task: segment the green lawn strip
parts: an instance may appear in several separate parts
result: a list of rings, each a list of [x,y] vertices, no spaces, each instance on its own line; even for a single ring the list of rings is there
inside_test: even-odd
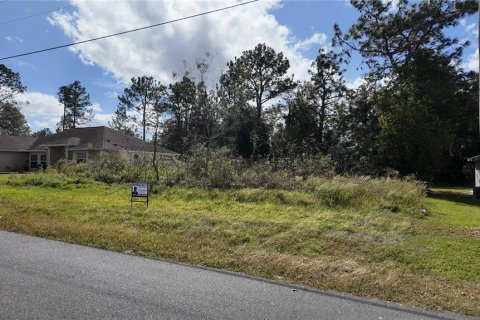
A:
[[[464,196],[466,189],[457,189],[441,195],[436,195],[426,199],[426,205],[429,215],[426,219],[417,222],[415,229],[415,236],[410,244],[408,251],[411,257],[406,257],[410,266],[416,269],[449,279],[460,279],[475,283],[480,283],[480,237],[480,201]]]
[[[480,200],[476,200],[468,196],[463,196],[464,192],[459,194],[455,193],[449,193],[442,195],[438,195],[432,196],[426,200],[426,202],[428,209],[432,214],[433,219],[432,222],[437,225],[444,226],[452,226],[461,227],[467,229],[480,229]],[[465,191],[465,189],[461,189],[460,192]]]
[[[428,216],[415,222],[412,235],[408,240],[398,245],[387,248],[380,259],[391,259],[397,262],[407,265],[412,269],[426,275],[433,275],[447,279],[456,280],[462,280],[476,284],[480,283],[480,232],[480,205],[478,201],[465,196],[466,189],[443,189],[444,193],[438,193],[426,199],[425,206],[428,212]]]
[[[455,240],[440,234],[432,238],[429,233],[443,227],[441,215],[451,216],[450,208],[434,211],[432,206],[439,203],[426,204],[430,213],[426,218],[419,214],[421,208],[401,207],[392,211],[391,204],[383,207],[384,200],[362,202],[362,206],[325,206],[312,193],[258,189],[218,190],[167,188],[159,190],[159,194],[152,197],[149,209],[139,203],[130,208],[128,185],[107,186],[103,184],[69,185],[59,188],[13,186],[2,184],[0,188],[0,228],[114,250],[249,273],[276,279],[435,309],[480,315],[480,310],[474,296],[480,293],[477,267],[471,268],[472,258],[458,259],[462,256],[473,257],[478,254],[470,237],[462,234]],[[465,217],[449,217],[461,231],[468,225],[475,225],[475,220],[464,222],[471,218],[465,209]]]
[[[411,253],[416,252],[416,257],[409,259],[412,267],[418,270],[429,272],[427,273],[450,279],[459,279],[474,283],[480,283],[480,264],[477,262],[480,261],[480,240],[465,236],[439,236],[425,235],[416,237],[412,246],[418,250],[409,249]]]

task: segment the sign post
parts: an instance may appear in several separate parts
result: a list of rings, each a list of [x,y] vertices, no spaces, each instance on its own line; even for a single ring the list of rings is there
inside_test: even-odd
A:
[[[133,202],[146,202],[146,205],[148,208],[149,202],[148,183],[132,183],[131,196],[131,207]]]

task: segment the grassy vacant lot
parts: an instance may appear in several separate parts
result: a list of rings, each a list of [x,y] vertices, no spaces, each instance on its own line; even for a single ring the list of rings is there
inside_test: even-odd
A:
[[[125,252],[248,273],[273,279],[427,308],[480,316],[480,205],[457,190],[436,189],[425,200],[420,186],[408,182],[392,180],[314,179],[297,191],[266,190],[262,189],[212,190],[177,188],[158,189],[148,209],[140,204],[129,207],[129,185],[106,185],[51,176],[29,175],[25,176],[0,176],[0,228],[55,239]]]

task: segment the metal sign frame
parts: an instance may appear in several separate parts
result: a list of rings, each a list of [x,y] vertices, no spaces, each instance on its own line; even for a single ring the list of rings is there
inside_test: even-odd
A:
[[[145,202],[147,207],[149,206],[149,192],[148,183],[144,182],[135,182],[137,183],[132,183],[131,188],[131,207],[133,204],[133,202]]]

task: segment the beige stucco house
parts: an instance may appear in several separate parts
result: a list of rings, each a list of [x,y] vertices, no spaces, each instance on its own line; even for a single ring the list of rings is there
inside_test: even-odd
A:
[[[66,159],[81,162],[96,158],[104,151],[117,152],[126,160],[131,160],[137,157],[140,153],[153,152],[153,144],[125,134],[107,127],[102,126],[100,127],[92,127],[71,129],[43,137],[0,136],[0,172],[25,171],[30,171],[53,165],[60,159]],[[171,156],[179,155],[177,153],[161,147],[157,147],[158,155]]]

